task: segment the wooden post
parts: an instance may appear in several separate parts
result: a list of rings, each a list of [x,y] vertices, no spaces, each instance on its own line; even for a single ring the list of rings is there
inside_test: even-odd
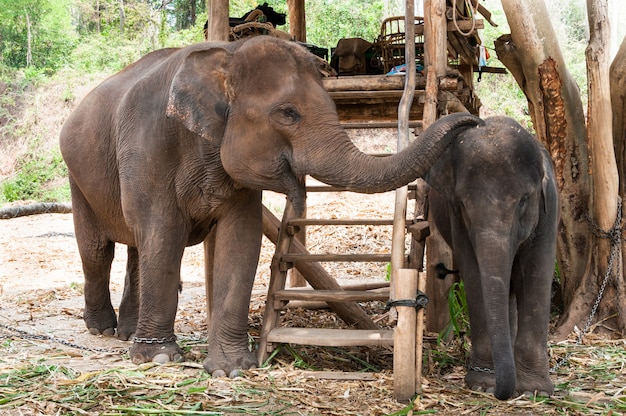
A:
[[[423,344],[424,320],[425,312],[423,308],[417,311],[416,322],[415,362],[415,391],[418,395],[422,393],[421,385],[422,375]],[[427,274],[424,272],[420,272],[417,287],[418,291],[423,292],[426,290]]]
[[[437,119],[437,100],[439,89],[439,77],[445,75],[447,54],[447,23],[445,13],[445,0],[426,0],[424,6],[425,12],[424,31],[426,52],[425,59],[427,73],[423,123],[425,129]],[[446,295],[453,279],[449,278],[444,281],[437,279],[433,271],[436,264],[442,262],[449,268],[453,268],[451,251],[431,223],[431,234],[427,240],[427,284],[425,292],[429,295],[431,301],[429,311],[426,315],[426,327],[428,331],[439,332],[447,322],[444,317],[448,316]]]
[[[306,30],[305,7],[305,0],[287,0],[288,8],[288,15],[290,31],[290,34],[295,37],[296,40],[302,42],[306,42]]]
[[[398,124],[397,151],[399,152],[409,146],[409,125],[410,111],[414,98],[416,78],[415,63],[415,31],[414,0],[407,0],[405,6],[405,60],[407,68],[403,93],[398,107]],[[395,290],[394,271],[405,267],[406,208],[408,195],[408,187],[404,186],[396,190],[395,195],[394,222],[392,233],[391,262],[392,276],[390,292],[390,299],[396,299]],[[392,312],[390,319],[396,318]]]
[[[207,6],[208,18],[207,41],[228,41],[229,37],[229,0],[208,0]],[[207,314],[206,318],[207,326],[209,328],[212,316],[213,294],[213,261],[215,245],[215,231],[212,231],[204,241],[205,277],[205,283]]]
[[[306,30],[305,7],[305,0],[287,0],[288,10],[288,17],[290,33],[297,41],[306,42]],[[289,287],[302,287],[306,286],[306,278],[296,269],[294,268],[289,271],[288,284]],[[302,226],[296,237],[301,244],[306,247],[306,227]],[[306,206],[302,216],[306,218]]]
[[[208,0],[207,5],[208,18],[207,41],[229,41],[229,0]]]
[[[394,357],[393,361],[394,387],[394,399],[400,402],[406,402],[411,400],[415,394],[416,390],[415,366],[416,352],[416,309],[412,306],[396,306],[398,313],[397,325],[394,332]],[[392,280],[396,281],[396,295],[398,300],[408,300],[415,299],[417,291],[418,272],[414,269],[396,269]]]

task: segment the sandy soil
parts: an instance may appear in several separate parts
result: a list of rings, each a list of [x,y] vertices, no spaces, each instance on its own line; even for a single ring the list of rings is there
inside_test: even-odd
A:
[[[75,239],[71,214],[45,214],[0,221],[0,323],[35,335],[48,335],[89,348],[125,349],[130,344],[114,339],[89,335],[82,320],[83,299],[82,294],[83,277],[80,259]],[[202,245],[186,248],[181,271],[184,288],[180,297],[176,331],[183,336],[203,336],[205,312],[203,253]],[[370,227],[354,230],[311,227],[308,233],[308,247],[313,252],[390,252],[391,227]],[[380,216],[382,211],[391,217],[393,210],[393,192],[373,197],[346,193],[331,197],[327,194],[313,194],[308,198],[309,216],[362,217]],[[385,264],[337,264],[328,265],[330,271],[342,282],[358,279],[376,280],[385,278]],[[253,300],[257,308],[263,304],[270,277],[270,264],[274,251],[274,245],[264,237],[261,257],[256,278]],[[119,305],[124,282],[126,255],[126,246],[117,244],[112,268],[110,286],[114,306]],[[264,196],[264,203],[280,217],[285,197],[267,192]],[[33,347],[47,349],[51,344],[47,341],[33,341]],[[81,366],[100,366],[97,360],[86,360]]]

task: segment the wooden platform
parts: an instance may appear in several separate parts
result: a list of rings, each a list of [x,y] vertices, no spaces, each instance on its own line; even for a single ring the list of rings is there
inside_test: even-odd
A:
[[[323,79],[324,86],[337,106],[337,112],[344,128],[396,128],[398,121],[398,105],[404,89],[405,75],[361,75],[357,76],[328,77]],[[439,89],[449,93],[448,97],[456,99],[471,112],[477,114],[479,105],[470,88],[463,78],[460,72],[454,69],[449,69],[446,77],[440,78]],[[425,94],[426,76],[418,73],[413,103],[411,107],[409,127],[421,129]]]

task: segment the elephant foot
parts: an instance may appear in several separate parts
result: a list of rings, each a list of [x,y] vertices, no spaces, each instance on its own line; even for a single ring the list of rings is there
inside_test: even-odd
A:
[[[531,397],[539,396],[550,397],[554,392],[554,386],[548,375],[538,376],[519,376],[518,374],[516,382],[516,394]]]
[[[165,342],[137,342],[136,339],[129,351],[130,358],[134,364],[140,364],[149,362],[153,362],[163,364],[170,362],[178,362],[182,361],[182,350],[175,341]]]
[[[465,378],[465,382],[469,389],[476,391],[489,393],[493,393],[495,390],[495,375],[492,371],[485,368],[474,367],[469,369]]]
[[[83,318],[87,328],[92,335],[114,336],[117,325],[117,318],[114,310],[113,309],[102,311],[91,311],[86,308],[83,315]]]
[[[117,331],[117,335],[118,339],[125,341],[131,340],[133,338],[136,331],[137,323],[137,319],[131,320],[125,320],[120,317],[120,321],[118,325]]]
[[[206,371],[214,377],[220,377],[227,376],[231,378],[240,376],[242,371],[248,369],[257,367],[257,360],[255,354],[250,351],[246,347],[236,348],[227,353],[222,346],[218,345],[212,348],[209,346],[208,353],[203,365]]]

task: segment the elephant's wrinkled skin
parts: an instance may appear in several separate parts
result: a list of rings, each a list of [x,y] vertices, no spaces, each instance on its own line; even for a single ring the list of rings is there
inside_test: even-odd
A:
[[[556,233],[559,214],[558,198],[551,158],[545,148],[514,120],[504,117],[494,117],[486,120],[486,125],[459,134],[458,139],[431,168],[425,179],[432,186],[429,195],[429,216],[450,247],[464,283],[468,300],[472,349],[466,382],[470,388],[492,391],[497,398],[506,399],[516,393],[549,395],[554,391],[549,375],[547,343],[551,288],[556,252]]]
[[[248,350],[247,314],[262,238],[261,190],[266,189],[286,194],[297,209],[302,210],[305,194],[302,178],[308,174],[326,183],[365,193],[383,192],[403,185],[423,174],[463,128],[483,122],[475,116],[463,115],[446,118],[432,126],[405,152],[385,159],[359,153],[340,126],[334,104],[323,88],[315,57],[296,44],[269,37],[257,37],[244,42],[196,44],[185,48],[159,50],[148,55],[102,83],[87,96],[64,125],[59,143],[69,170],[76,235],[85,275],[85,321],[91,333],[111,335],[135,340],[129,352],[133,362],[176,360],[181,352],[173,337],[183,248],[200,242],[215,228],[213,319],[208,331],[208,355],[203,365],[209,373],[228,374],[257,365],[254,354]],[[115,241],[129,246],[126,285],[117,320],[110,298],[109,276]]]

